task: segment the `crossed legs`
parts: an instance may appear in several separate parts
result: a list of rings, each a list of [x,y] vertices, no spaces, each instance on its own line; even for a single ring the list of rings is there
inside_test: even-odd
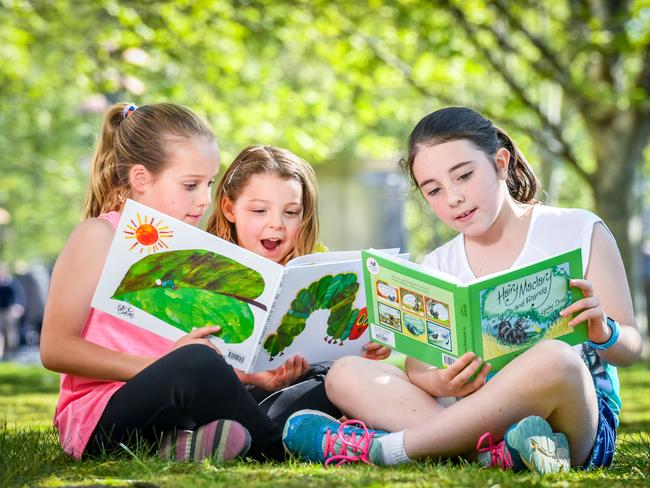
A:
[[[537,415],[547,419],[555,431],[565,433],[569,440],[573,466],[581,466],[589,458],[595,438],[598,424],[597,398],[590,373],[578,354],[564,342],[552,340],[541,342],[515,359],[477,391],[446,408],[434,398],[411,383],[405,373],[392,366],[354,357],[350,357],[337,361],[326,377],[326,388],[331,401],[351,418],[358,418],[375,428],[393,431],[405,430],[405,449],[410,458],[455,456],[473,452],[479,437],[488,430],[497,438],[501,439],[509,426],[530,415]]]

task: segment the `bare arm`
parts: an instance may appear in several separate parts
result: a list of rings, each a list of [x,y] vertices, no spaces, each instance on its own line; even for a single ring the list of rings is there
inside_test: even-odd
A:
[[[613,318],[621,325],[621,334],[615,345],[605,351],[597,351],[606,362],[619,366],[629,366],[640,357],[642,349],[642,339],[635,321],[631,296],[623,263],[614,238],[601,223],[596,223],[593,231],[589,264],[584,280],[576,280],[576,284],[586,296],[565,310],[578,313],[569,325],[575,325],[584,320],[588,320],[589,339],[597,343],[604,343],[610,338],[611,332],[606,323],[605,314]]]
[[[90,304],[106,257],[114,234],[113,228],[109,222],[99,219],[90,219],[80,223],[73,232],[57,260],[53,272],[44,317],[41,340],[41,359],[45,367],[55,371],[100,379],[126,381],[157,359],[112,351],[82,338],[81,334],[90,310]]]

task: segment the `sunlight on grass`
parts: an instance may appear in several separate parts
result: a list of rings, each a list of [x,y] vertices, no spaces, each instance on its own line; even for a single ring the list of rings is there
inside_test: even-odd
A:
[[[366,487],[398,485],[408,487],[433,486],[533,486],[546,487],[570,485],[608,488],[643,486],[650,477],[650,368],[639,365],[632,368],[619,370],[624,404],[614,465],[611,469],[585,472],[575,471],[565,474],[543,477],[529,473],[517,473],[481,469],[467,462],[454,463],[426,461],[398,467],[351,466],[339,469],[293,462],[277,463],[236,462],[223,466],[213,466],[206,462],[199,464],[162,462],[144,448],[134,450],[134,457],[125,452],[76,462],[63,454],[51,422],[58,391],[58,377],[37,366],[22,366],[0,363],[0,486],[29,486],[50,487],[82,485],[87,486],[137,486],[141,488],[158,486],[191,487],[219,487],[244,486],[248,488],[285,486],[299,488],[341,486],[361,486]]]

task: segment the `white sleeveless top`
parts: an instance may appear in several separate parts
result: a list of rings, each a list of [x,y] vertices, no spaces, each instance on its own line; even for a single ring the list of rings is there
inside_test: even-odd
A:
[[[528,232],[522,251],[512,265],[513,269],[551,256],[577,248],[582,248],[582,264],[585,274],[588,267],[592,233],[594,224],[602,221],[598,216],[586,210],[557,208],[543,205],[533,206]],[[456,277],[464,283],[474,280],[476,277],[470,267],[464,247],[464,234],[459,234],[455,238],[428,254],[424,259],[422,265],[429,268],[443,271]]]
[[[593,229],[595,224],[602,221],[597,215],[586,210],[557,208],[543,205],[534,205],[527,235],[522,251],[511,266],[515,268],[564,252],[581,247],[583,272],[587,274]],[[464,234],[459,235],[427,255],[421,264],[425,267],[449,273],[465,283],[476,279],[468,261],[464,245]],[[574,346],[574,350],[579,353],[591,372],[597,392],[602,395],[616,414],[620,412],[619,384],[616,368],[603,361],[593,348],[585,344]]]

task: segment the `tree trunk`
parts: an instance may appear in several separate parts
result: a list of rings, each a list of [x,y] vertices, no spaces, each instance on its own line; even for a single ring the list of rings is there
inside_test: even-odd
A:
[[[613,112],[602,122],[587,121],[597,163],[597,171],[592,175],[590,183],[594,193],[597,214],[604,220],[616,239],[625,267],[633,296],[637,296],[641,283],[641,267],[639,267],[641,232],[631,232],[631,226],[635,223],[639,224],[641,216],[641,198],[638,193],[636,183],[641,174],[643,163],[642,151],[648,138],[643,130],[639,130],[639,115],[631,110],[624,112]]]

